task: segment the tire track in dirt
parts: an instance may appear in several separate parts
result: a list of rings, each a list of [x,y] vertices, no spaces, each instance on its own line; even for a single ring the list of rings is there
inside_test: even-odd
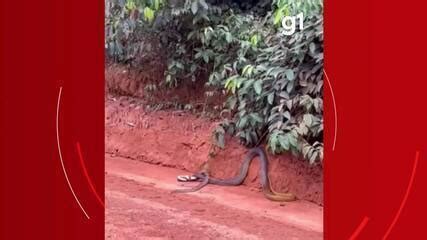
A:
[[[237,229],[231,228],[223,224],[219,224],[196,217],[189,211],[185,211],[167,206],[153,201],[140,198],[132,197],[119,191],[106,191],[107,199],[127,202],[127,204],[132,204],[139,208],[143,207],[145,211],[155,212],[158,218],[167,219],[166,222],[158,223],[163,229],[167,225],[174,225],[174,227],[189,228],[184,232],[191,232],[192,235],[204,235],[208,237],[207,239],[214,237],[217,239],[231,239],[254,240],[261,239],[256,236]],[[136,210],[130,210],[130,212],[139,212]],[[196,240],[201,238],[194,236]],[[203,232],[199,231],[203,228]]]
[[[288,239],[292,240],[301,239],[322,239],[322,232],[303,229],[275,220],[271,216],[271,212],[291,214],[292,206],[281,207],[276,203],[267,202],[260,196],[255,199],[251,196],[259,194],[251,193],[237,199],[229,199],[231,195],[220,191],[222,189],[210,186],[201,193],[187,194],[171,194],[169,189],[174,188],[173,184],[145,176],[147,172],[155,175],[171,177],[169,171],[178,171],[175,170],[119,158],[110,158],[106,156],[107,160],[106,171],[106,232],[107,239],[239,239]],[[254,213],[250,208],[250,203],[257,204],[261,201],[265,204],[272,204],[277,207],[265,208],[265,212]],[[212,194],[220,195],[233,203],[224,205],[212,198]],[[126,173],[118,174],[122,170],[126,171],[132,168],[134,173],[140,172],[141,176],[134,175]],[[235,188],[231,191],[239,193],[242,189],[245,193],[249,192],[243,188]],[[116,168],[123,162],[127,165],[125,170]],[[233,205],[240,205],[238,209]]]

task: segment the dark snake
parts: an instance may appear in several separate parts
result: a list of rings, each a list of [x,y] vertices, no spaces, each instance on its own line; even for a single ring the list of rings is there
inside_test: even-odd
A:
[[[192,176],[198,177],[196,181],[200,181],[201,183],[192,188],[184,189],[179,189],[172,191],[175,193],[183,193],[194,192],[199,190],[208,184],[211,184],[225,186],[237,186],[242,184],[248,173],[249,167],[252,160],[258,156],[260,161],[260,167],[259,174],[262,190],[266,198],[273,201],[292,201],[296,200],[296,196],[291,193],[279,193],[272,190],[270,182],[268,175],[268,161],[267,156],[263,148],[259,147],[251,148],[247,154],[246,154],[237,176],[231,178],[225,179],[220,179],[212,177],[211,178],[207,172],[198,172]]]

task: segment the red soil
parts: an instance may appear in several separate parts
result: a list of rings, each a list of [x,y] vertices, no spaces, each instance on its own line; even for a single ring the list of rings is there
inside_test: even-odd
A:
[[[291,239],[295,240],[322,239],[322,220],[323,212],[322,208],[311,203],[300,201],[283,204],[269,201],[257,192],[252,192],[243,186],[235,187],[225,187],[209,185],[196,193],[186,194],[171,194],[172,189],[180,188],[176,182],[175,176],[179,174],[186,174],[183,171],[149,164],[128,159],[106,155],[106,239],[121,239],[125,240],[142,239],[240,239],[267,239],[272,240]]]
[[[108,64],[105,70],[106,86],[106,90],[115,94],[124,95],[144,99],[146,103],[152,104],[165,103],[178,103],[182,104],[191,103],[195,109],[201,110],[201,108],[205,107],[212,110],[216,106],[222,105],[225,96],[221,93],[215,91],[213,96],[208,97],[205,95],[206,87],[203,82],[197,82],[190,84],[181,84],[177,87],[173,88],[164,87],[158,87],[164,80],[163,72],[159,71],[151,70],[140,71],[117,64]],[[156,85],[156,90],[149,89]]]
[[[193,172],[198,171],[201,164],[208,159],[212,130],[218,123],[180,111],[166,111],[148,112],[144,109],[145,105],[143,101],[127,97],[114,98],[110,96],[106,100],[106,151],[115,155],[154,164],[186,170]],[[280,192],[290,191],[295,194],[299,199],[306,200],[323,205],[323,177],[322,168],[318,166],[311,166],[306,162],[288,155],[274,156],[269,154],[269,174],[273,189]],[[225,149],[219,151],[211,162],[212,175],[221,178],[234,176],[237,172],[244,155],[247,149],[232,139],[228,139]],[[257,178],[258,168],[258,162],[254,160],[244,184],[252,189],[259,189],[259,182]]]

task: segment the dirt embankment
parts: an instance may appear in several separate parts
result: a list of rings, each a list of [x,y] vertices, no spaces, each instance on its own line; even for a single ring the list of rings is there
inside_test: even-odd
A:
[[[149,105],[162,105],[165,107],[174,105],[183,105],[191,103],[192,109],[189,110],[201,110],[204,108],[211,110],[213,110],[221,105],[224,101],[225,96],[221,93],[212,90],[207,96],[206,91],[207,89],[203,82],[196,82],[189,84],[180,83],[178,87],[170,88],[165,86],[161,86],[164,82],[164,76],[162,71],[135,69],[118,64],[108,63],[105,71],[106,85],[106,91],[118,95],[122,95],[134,97],[142,99]]]
[[[147,100],[123,96],[119,97],[108,94],[106,98],[106,151],[111,154],[132,159],[154,164],[182,169],[192,172],[198,171],[201,164],[208,159],[211,142],[211,133],[217,122],[182,111],[146,111]],[[280,192],[292,191],[299,199],[307,200],[323,206],[323,169],[319,166],[311,166],[306,162],[289,155],[274,156],[269,153],[269,174],[273,189]],[[233,177],[237,172],[247,150],[233,139],[228,139],[226,149],[219,151],[211,162],[212,175],[219,178]],[[248,176],[243,184],[255,190],[259,190],[258,169],[259,163],[255,160],[250,168]],[[107,87],[111,85],[114,78],[115,84],[120,83],[120,71],[114,73],[111,69],[106,71]],[[193,98],[195,94],[187,92],[189,98]],[[128,94],[143,97],[143,91],[139,90],[142,95]],[[141,83],[138,89],[143,88]]]

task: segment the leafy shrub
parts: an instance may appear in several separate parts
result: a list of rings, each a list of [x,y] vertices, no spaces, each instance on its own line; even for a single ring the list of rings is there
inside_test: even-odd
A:
[[[269,33],[263,36],[263,45],[256,50],[255,57],[247,58],[233,63],[233,69],[225,82],[225,86],[232,94],[229,98],[227,104],[229,109],[236,112],[233,121],[222,126],[233,128],[236,135],[247,145],[254,145],[259,141],[259,137],[263,135],[264,131],[268,131],[268,144],[272,151],[277,153],[285,151],[290,151],[296,154],[301,153],[313,163],[323,158],[323,120],[322,116],[323,112],[322,90],[323,86],[323,45],[322,23],[321,19],[311,18],[304,31],[290,36],[285,36],[279,31],[273,34]]]
[[[136,67],[141,67],[145,64],[154,62],[158,63],[163,62],[166,57],[163,51],[163,46],[160,40],[160,29],[156,28],[153,23],[155,17],[155,13],[160,10],[165,4],[165,0],[106,0],[105,37],[105,43],[107,56],[118,62],[129,63]]]

